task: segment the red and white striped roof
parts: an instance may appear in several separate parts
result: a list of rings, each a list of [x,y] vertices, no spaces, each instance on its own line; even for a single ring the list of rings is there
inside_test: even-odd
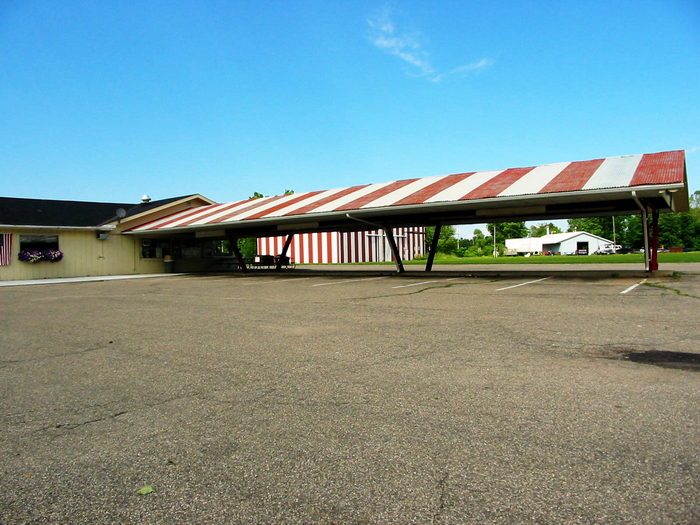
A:
[[[685,175],[685,163],[684,150],[658,153],[612,157],[587,161],[555,163],[533,167],[466,173],[410,179],[280,196],[276,196],[203,206],[179,212],[131,229],[134,233],[161,230],[196,229],[206,227],[239,224],[243,221],[268,222],[272,220],[283,222],[304,215],[310,218],[323,216],[344,214],[351,211],[409,208],[439,204],[465,204],[486,199],[513,199],[519,196],[546,196],[554,194],[598,193],[614,189],[631,189],[647,187],[672,188],[684,187]]]

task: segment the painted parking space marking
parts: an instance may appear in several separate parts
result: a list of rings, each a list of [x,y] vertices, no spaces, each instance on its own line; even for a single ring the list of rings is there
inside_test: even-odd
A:
[[[294,278],[280,279],[272,279],[268,280],[251,282],[243,283],[244,285],[249,286],[267,284],[271,284],[285,282],[294,281],[298,281],[302,279],[308,279],[305,277],[292,277]]]
[[[639,286],[643,284],[648,280],[646,279],[644,279],[638,283],[636,283],[632,285],[620,293],[621,294],[626,294],[632,291]]]
[[[433,281],[428,281],[413,283],[407,284],[405,285],[393,286],[392,289],[396,289],[401,288],[416,286],[424,284],[426,284],[435,283],[439,281],[431,280]]]
[[[543,278],[526,282],[501,288],[500,288],[495,291],[500,291],[519,287],[539,282],[552,278],[552,276],[548,276],[548,277]]]
[[[311,285],[313,287],[344,284],[351,283],[360,282],[379,279],[383,279],[386,277],[374,277],[370,278],[364,278],[354,279],[342,281],[338,281],[319,283]]]

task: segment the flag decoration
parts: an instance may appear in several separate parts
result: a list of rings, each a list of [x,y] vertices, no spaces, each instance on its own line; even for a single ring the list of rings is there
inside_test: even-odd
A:
[[[11,260],[12,242],[12,234],[6,233],[8,234],[0,234],[0,266],[5,266],[9,265]]]

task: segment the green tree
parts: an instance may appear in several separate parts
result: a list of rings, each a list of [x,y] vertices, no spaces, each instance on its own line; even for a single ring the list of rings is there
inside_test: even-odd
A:
[[[552,223],[543,223],[539,224],[530,226],[528,237],[541,237],[547,234],[547,229],[549,226],[549,232],[552,234],[557,233],[561,233],[561,229]]]
[[[243,257],[247,260],[252,260],[257,253],[257,238],[243,238],[238,240],[238,246],[241,253]]]
[[[700,250],[700,191],[695,191],[690,197],[689,201],[690,209],[688,213],[683,215],[689,215],[687,220],[689,224],[685,225],[685,230],[690,238],[683,241],[685,247],[694,250]]]
[[[446,254],[453,254],[457,248],[457,239],[455,238],[456,228],[450,225],[443,225],[440,231],[440,235],[438,240],[437,251]],[[435,227],[426,227],[426,243],[428,247],[431,245],[435,232]]]
[[[676,213],[668,213],[660,214],[659,219],[659,245],[667,248],[680,246],[687,249],[696,250],[700,250],[700,221],[697,214],[692,212]]]
[[[616,220],[617,238],[616,236],[617,243],[623,246],[638,249],[642,247],[644,241],[641,217],[640,215],[627,215],[629,216],[617,217]]]
[[[586,217],[582,218],[568,219],[568,231],[583,231],[608,239],[613,239],[613,217]],[[615,218],[615,228],[617,231],[619,218]]]
[[[492,223],[488,223],[487,226],[489,232],[493,237],[494,228],[495,226],[496,236],[496,241],[497,245],[505,245],[505,240],[513,238],[522,238],[527,236],[528,230],[524,221],[520,222],[512,222]]]
[[[692,250],[700,250],[700,191],[696,191],[690,197],[689,202],[690,208],[689,212],[675,212],[661,213],[659,217],[659,245],[666,248],[679,246]],[[626,216],[579,218],[568,220],[569,231],[585,231],[608,239],[615,240],[618,244],[636,249],[642,248],[644,241],[642,223],[640,214]],[[613,238],[613,219],[615,227],[615,235]]]
[[[479,229],[475,229],[473,233],[473,237],[470,245],[465,252],[465,256],[481,256],[489,254],[492,252],[492,242],[490,237],[485,236],[483,232]]]
[[[700,190],[693,193],[689,198],[690,213],[696,217],[700,217]]]

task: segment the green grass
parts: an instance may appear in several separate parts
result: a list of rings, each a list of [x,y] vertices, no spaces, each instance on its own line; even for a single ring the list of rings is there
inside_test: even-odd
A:
[[[519,256],[500,256],[496,258],[490,256],[472,257],[461,257],[437,253],[433,264],[583,264],[612,263],[634,263],[643,264],[643,255],[639,253],[608,255],[571,256],[533,256],[529,257]],[[700,251],[673,253],[658,253],[659,263],[691,263],[700,262]],[[404,261],[405,265],[425,265],[428,256],[420,259]],[[357,265],[381,265],[392,264],[385,262],[367,262],[363,263],[349,263]]]
[[[643,255],[639,252],[629,254],[574,256],[533,256],[529,257],[519,256],[501,256],[497,258],[488,256],[478,257],[460,257],[451,255],[437,254],[435,258],[435,264],[584,264],[607,263],[636,263],[643,264]],[[670,253],[658,253],[659,263],[673,263],[700,262],[700,252]],[[425,264],[426,259],[406,261],[406,264]]]

